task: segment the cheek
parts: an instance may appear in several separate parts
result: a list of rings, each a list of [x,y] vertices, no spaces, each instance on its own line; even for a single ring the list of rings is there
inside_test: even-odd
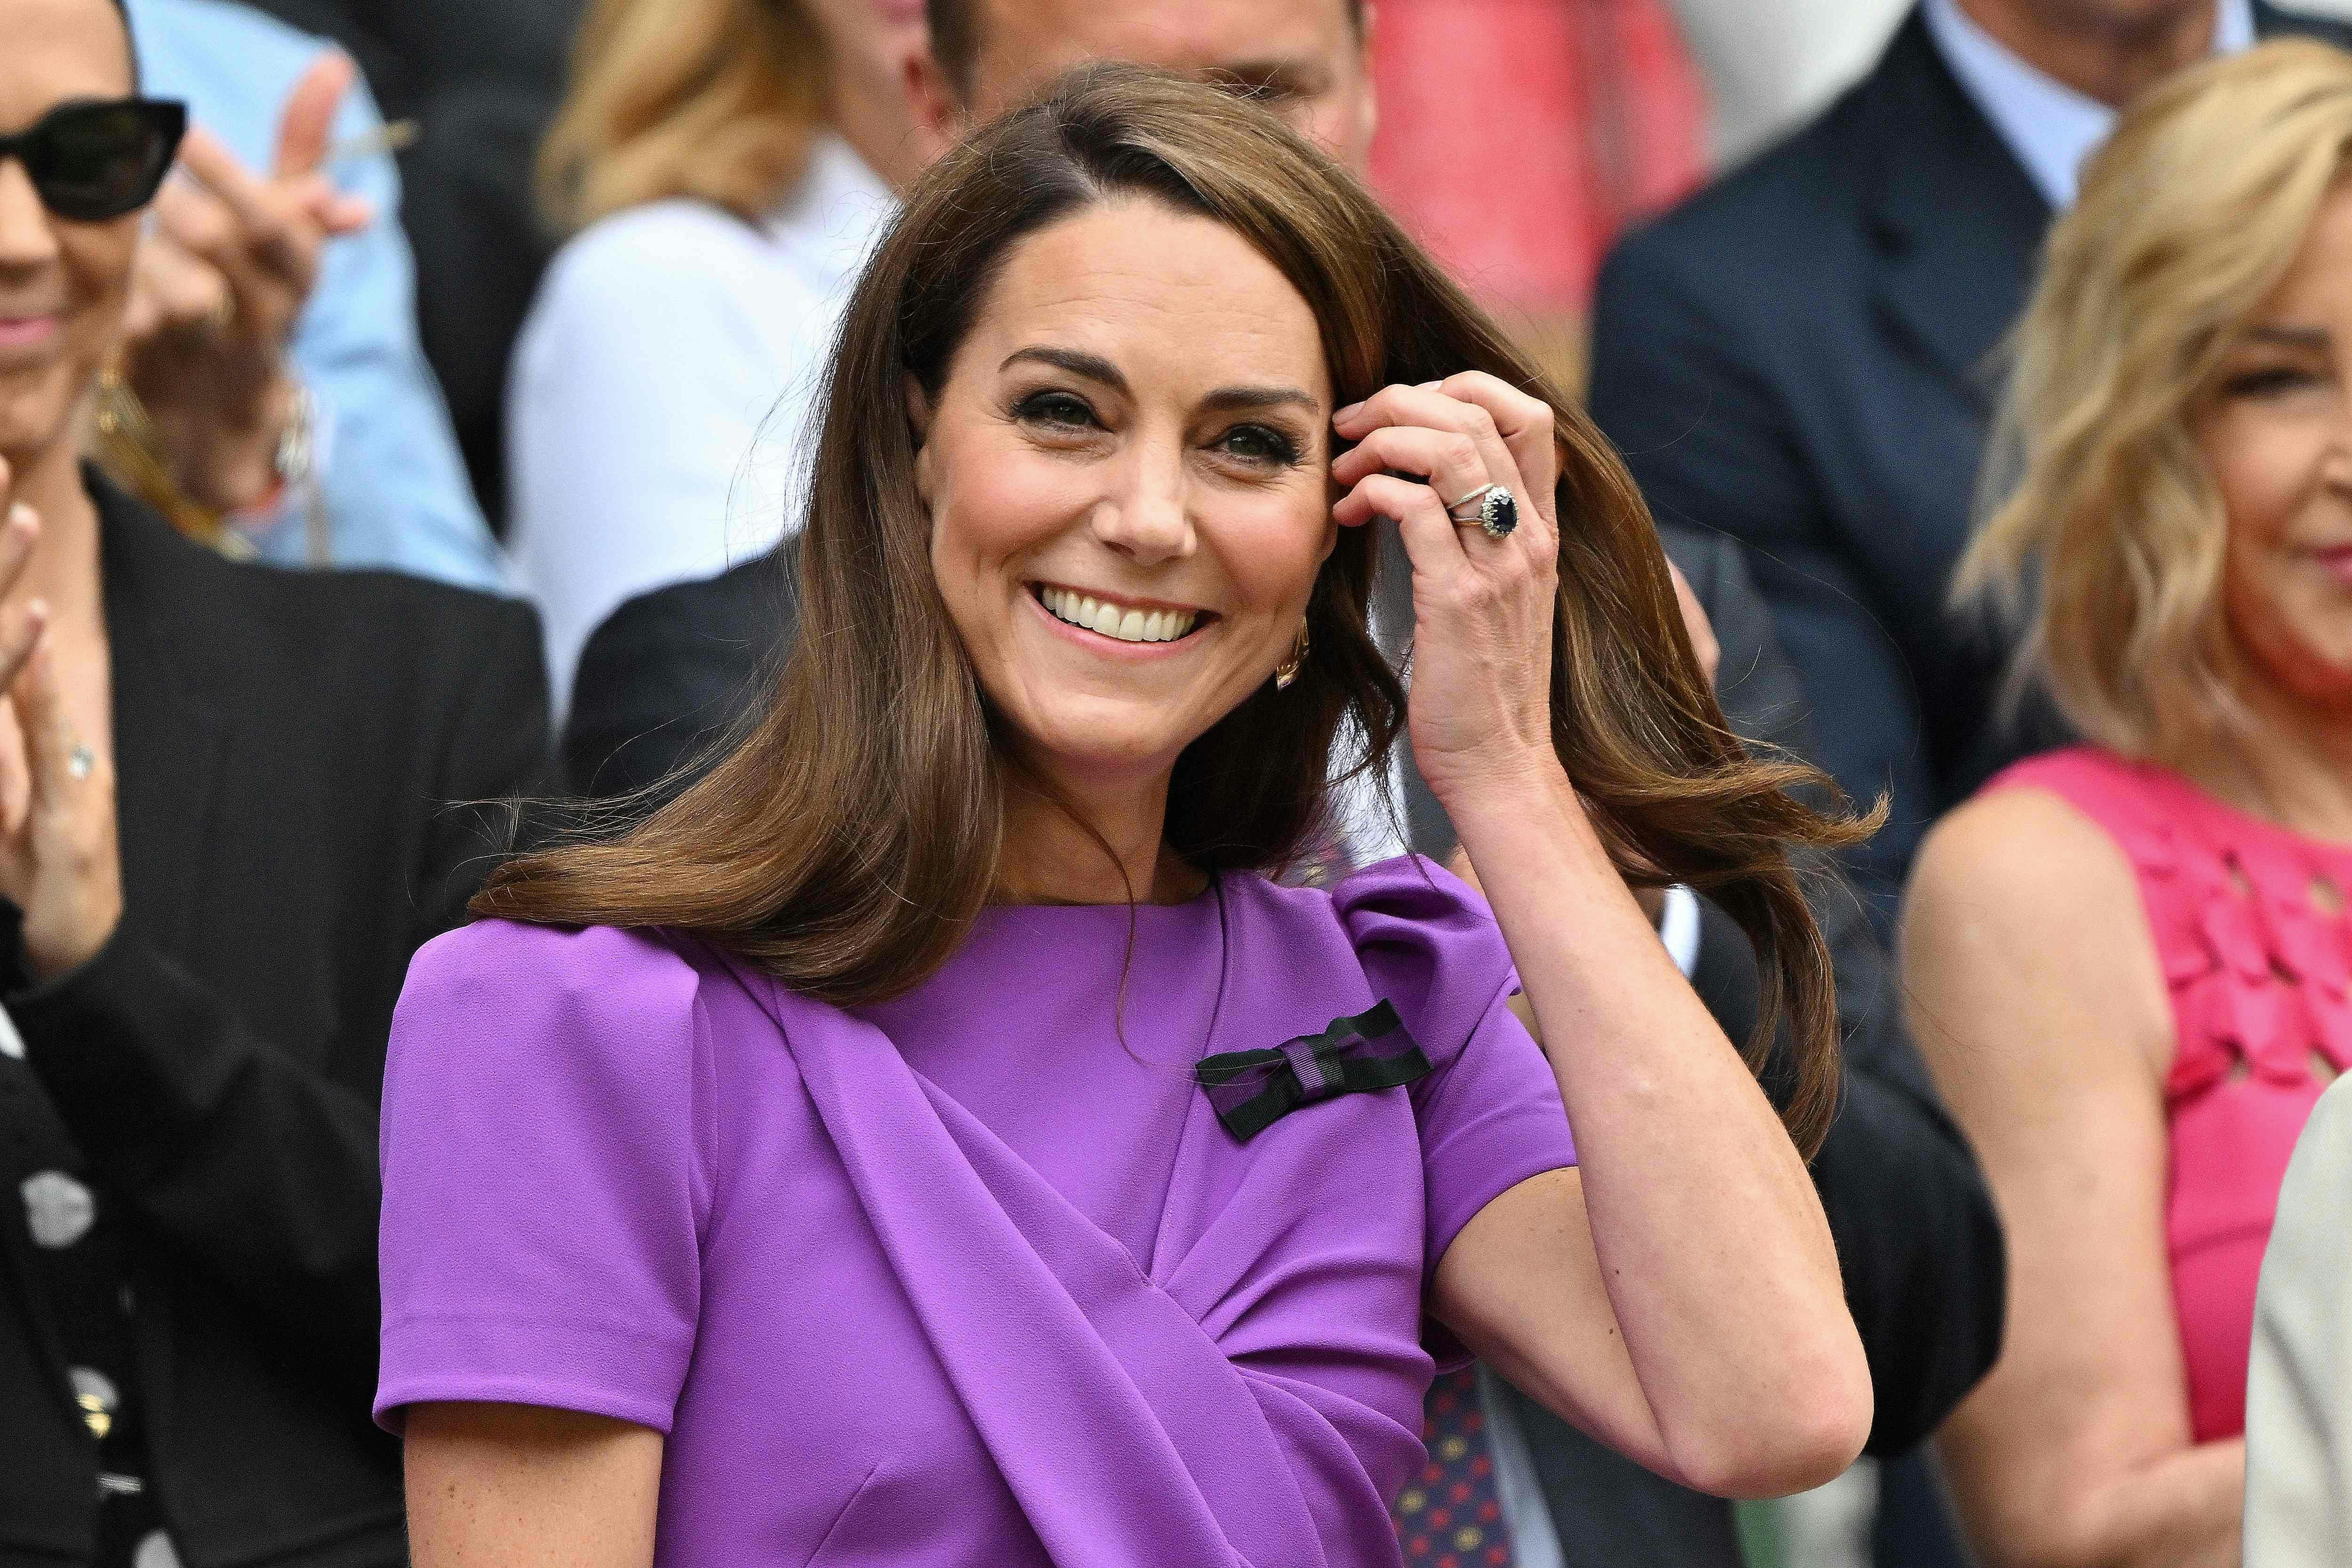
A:
[[[1204,521],[1203,531],[1214,534],[1210,542],[1232,582],[1240,605],[1267,616],[1285,639],[1294,633],[1294,621],[1305,611],[1321,567],[1330,552],[1338,531],[1319,489],[1311,496],[1267,498],[1255,506],[1233,509]]]
[[[1082,518],[1095,490],[1074,467],[1010,444],[1001,447],[950,448],[939,453],[931,495],[935,555],[959,562],[967,572],[985,574],[1008,563],[1066,530],[1075,517]]]
[[[2230,524],[2231,555],[2271,548],[2280,542],[2292,528],[2301,502],[2319,481],[2319,469],[2326,452],[2328,435],[2321,421],[2297,417],[2298,409],[2253,405],[2216,416],[2201,432],[2200,445]]]
[[[139,218],[135,216],[98,226],[64,226],[61,247],[70,289],[72,315],[68,330],[78,350],[101,359],[110,354],[121,333],[139,239]]]
[[[2305,700],[2336,705],[2352,696],[2352,587],[2336,579],[2313,556],[2294,547],[2289,530],[2296,510],[2291,500],[2281,500],[2273,488],[2269,514],[2258,518],[2251,510],[2231,512],[2223,567],[2222,598],[2229,633],[2256,679],[2294,692]],[[2239,493],[2252,500],[2252,477]]]

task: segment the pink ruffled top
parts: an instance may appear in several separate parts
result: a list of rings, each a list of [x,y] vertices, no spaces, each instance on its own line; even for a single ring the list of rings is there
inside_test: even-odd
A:
[[[2352,848],[2316,842],[2226,805],[2171,771],[2088,746],[2033,758],[2000,773],[1985,789],[2037,787],[2059,795],[2104,827],[2134,866],[2172,1006],[2178,1043],[2166,1086],[2171,1162],[2165,1219],[2194,1437],[2206,1442],[2242,1434],[2255,1285],[2287,1161],[2310,1110],[2332,1073],[2352,1067]]]

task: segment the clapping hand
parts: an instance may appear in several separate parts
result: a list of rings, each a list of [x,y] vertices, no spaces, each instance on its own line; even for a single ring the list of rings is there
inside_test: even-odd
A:
[[[200,126],[187,132],[174,175],[159,192],[136,268],[126,317],[125,378],[145,406],[164,462],[185,496],[223,512],[255,504],[275,488],[277,444],[295,416],[299,395],[286,368],[286,348],[317,279],[325,240],[362,227],[373,219],[367,203],[339,192],[324,169],[334,115],[355,74],[348,57],[329,53],[312,65],[293,88],[283,111],[273,169],[266,179],[246,169],[225,145]]]
[[[38,520],[30,507],[9,501],[8,465],[0,459],[0,684],[7,694],[0,708],[0,893],[22,910],[24,950],[34,979],[46,980],[78,967],[102,949],[121,920],[122,899],[117,841],[114,776],[108,737],[79,734],[65,703],[45,604],[17,594],[38,534]]]

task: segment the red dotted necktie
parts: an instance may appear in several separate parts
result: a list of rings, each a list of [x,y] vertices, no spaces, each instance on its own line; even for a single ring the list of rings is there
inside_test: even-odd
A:
[[[1475,1366],[1438,1376],[1425,1401],[1423,1435],[1428,1452],[1427,1464],[1401,1494],[1392,1512],[1406,1563],[1432,1568],[1507,1568],[1514,1561],[1498,1493],[1485,1415],[1477,1394]]]

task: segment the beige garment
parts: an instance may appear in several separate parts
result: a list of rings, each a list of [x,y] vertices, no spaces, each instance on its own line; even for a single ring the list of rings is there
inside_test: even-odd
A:
[[[2244,1539],[2244,1568],[2338,1568],[2352,1562],[2352,1081],[2347,1077],[2322,1095],[2294,1150],[2259,1279],[2247,1399],[2247,1479]]]

